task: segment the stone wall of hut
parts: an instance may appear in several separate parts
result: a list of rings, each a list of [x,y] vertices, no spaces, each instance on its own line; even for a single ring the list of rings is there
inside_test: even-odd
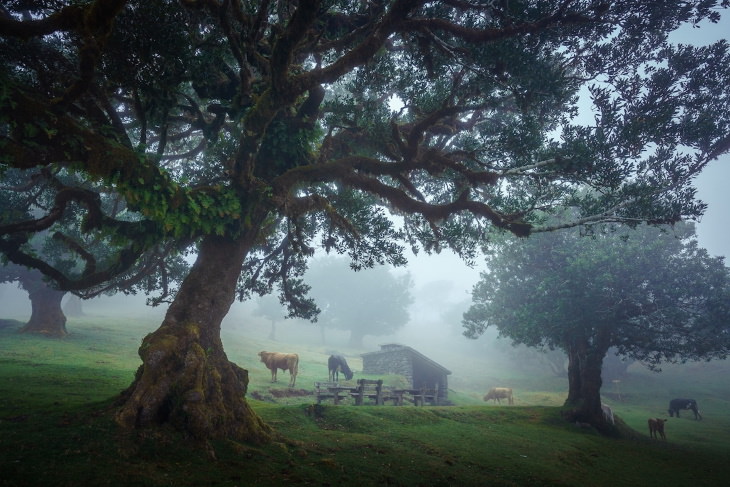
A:
[[[413,385],[413,369],[412,356],[407,350],[402,347],[392,346],[383,346],[382,350],[376,353],[363,355],[363,373],[370,374],[398,374],[403,376],[407,379],[409,384]]]

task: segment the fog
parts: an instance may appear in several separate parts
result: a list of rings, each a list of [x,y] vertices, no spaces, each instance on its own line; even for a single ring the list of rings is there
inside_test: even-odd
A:
[[[410,256],[408,267],[392,270],[396,273],[410,272],[413,283],[412,294],[415,300],[409,309],[410,321],[396,333],[389,336],[366,336],[362,350],[352,350],[347,347],[349,332],[329,329],[324,330],[324,343],[319,325],[299,320],[284,320],[277,322],[277,339],[282,348],[290,348],[294,345],[318,349],[326,353],[337,351],[356,358],[361,353],[378,350],[380,344],[399,343],[412,347],[453,372],[449,383],[457,387],[460,380],[474,380],[472,359],[489,363],[494,373],[482,374],[479,385],[485,387],[500,380],[500,369],[506,365],[505,360],[513,365],[518,363],[525,367],[540,367],[537,363],[529,363],[524,354],[512,350],[508,342],[495,343],[495,333],[490,333],[477,340],[466,339],[461,333],[461,315],[470,305],[470,292],[484,267],[482,261],[470,268],[449,250],[439,254]],[[722,256],[730,255],[730,241],[726,233],[730,225],[730,193],[724,187],[730,179],[730,156],[711,164],[697,179],[698,197],[708,204],[707,211],[697,226],[698,242],[713,255]],[[159,324],[164,316],[165,307],[152,308],[145,305],[145,296],[119,296],[103,297],[83,302],[83,309],[89,315],[112,316],[126,316]],[[268,340],[271,327],[270,321],[252,314],[256,304],[235,302],[223,325],[223,334],[233,333],[262,341]],[[0,288],[0,317],[27,321],[30,315],[30,303],[26,293],[13,284],[2,284]],[[67,328],[73,334],[73,323],[71,319]]]
[[[412,347],[451,371],[449,382],[451,387],[458,387],[460,382],[469,381],[471,386],[486,388],[503,382],[502,373],[506,366],[532,367],[537,371],[541,367],[536,358],[513,349],[505,339],[495,343],[496,333],[492,332],[474,341],[461,335],[461,314],[469,307],[471,290],[484,266],[480,261],[472,269],[449,251],[444,251],[439,254],[427,255],[408,255],[408,267],[392,270],[396,273],[409,272],[413,282],[412,294],[415,300],[409,309],[410,321],[396,333],[389,336],[365,336],[363,350],[352,350],[347,347],[349,332],[324,329],[324,343],[319,325],[299,320],[284,320],[277,323],[277,339],[281,347],[291,349],[294,345],[318,349],[326,353],[339,352],[355,359],[355,367],[360,353],[379,350],[379,344],[398,343]],[[698,241],[711,255],[722,256],[730,255],[730,240],[727,235],[730,224],[730,192],[725,188],[730,178],[730,157],[725,156],[708,167],[697,179],[698,197],[709,205],[697,228]],[[102,297],[83,302],[83,309],[88,315],[111,316],[124,316],[160,324],[164,315],[165,307],[152,308],[145,306],[145,296],[127,296],[120,294],[113,297]],[[267,341],[271,328],[271,321],[252,315],[255,304],[235,302],[223,323],[223,334],[234,333],[256,340]],[[0,317],[27,322],[31,311],[28,296],[14,284],[0,284]],[[73,334],[73,321],[69,320],[68,331]],[[483,373],[485,363],[488,373]],[[478,375],[474,369],[482,369]]]
[[[284,320],[277,322],[277,342],[270,341],[271,321],[252,315],[256,304],[235,302],[223,323],[223,340],[229,333],[260,342],[268,347],[291,351],[304,348],[330,353],[344,353],[356,371],[360,364],[359,357],[361,353],[379,350],[381,344],[398,343],[411,347],[453,372],[448,381],[450,388],[458,390],[486,389],[509,381],[509,368],[516,373],[531,371],[545,374],[545,363],[540,363],[538,353],[525,353],[524,348],[514,350],[507,340],[496,340],[496,333],[491,331],[477,340],[468,339],[461,334],[461,315],[470,305],[470,292],[484,266],[481,261],[471,268],[449,251],[433,255],[409,255],[408,267],[392,270],[396,273],[409,272],[412,278],[414,303],[409,308],[409,322],[391,336],[366,336],[361,350],[348,349],[349,332],[325,329],[323,334],[319,325],[299,320]],[[724,188],[730,178],[730,157],[726,156],[707,168],[697,180],[698,197],[708,204],[707,211],[697,226],[698,242],[714,256],[730,256],[730,241],[727,234],[730,223],[730,192]],[[161,323],[166,307],[151,308],[145,305],[145,297],[119,295],[112,297],[102,297],[83,302],[84,312],[91,316],[124,316],[150,323],[152,329]],[[0,289],[0,318],[28,321],[31,311],[28,296],[14,284],[1,284]],[[73,334],[73,319],[69,319],[68,331]]]
[[[496,343],[493,333],[474,341],[461,335],[460,315],[469,307],[471,289],[478,280],[484,264],[478,261],[472,269],[448,250],[436,255],[408,255],[409,266],[392,271],[397,273],[408,272],[412,276],[414,303],[409,309],[410,321],[392,336],[366,336],[363,350],[347,350],[348,332],[325,330],[323,344],[320,326],[297,320],[288,320],[277,323],[277,335],[281,343],[320,348],[324,351],[338,351],[354,356],[364,352],[378,350],[380,344],[395,342],[410,346],[442,365],[454,373],[449,380],[457,382],[468,375],[471,368],[465,357],[504,359],[512,354],[507,343]],[[730,156],[726,155],[710,165],[697,179],[698,197],[708,205],[706,213],[696,225],[699,243],[713,256],[730,256],[730,239],[728,239],[730,194],[726,187],[730,177]],[[145,306],[145,297],[118,295],[114,297],[101,297],[83,303],[84,311],[90,314],[109,315],[114,314],[160,322],[164,314],[164,307],[152,308]],[[259,340],[267,340],[272,324],[266,319],[252,315],[254,304],[235,302],[224,322],[224,333],[237,333]],[[0,317],[27,321],[30,315],[30,303],[26,293],[13,284],[0,284]],[[730,22],[729,18],[722,25],[712,26],[706,30],[685,29],[677,34],[678,39],[704,43],[724,37]],[[485,387],[499,381],[499,377],[487,374],[481,378]],[[69,332],[73,334],[73,323],[69,322]]]

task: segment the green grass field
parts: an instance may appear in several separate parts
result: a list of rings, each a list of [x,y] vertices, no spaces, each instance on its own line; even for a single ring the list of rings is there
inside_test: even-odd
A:
[[[228,333],[223,338],[229,358],[250,371],[249,395],[252,406],[276,431],[276,440],[262,447],[223,441],[214,443],[212,452],[170,433],[133,433],[119,430],[110,419],[114,396],[129,385],[140,362],[136,351],[144,334],[156,328],[160,321],[92,316],[69,321],[70,337],[59,341],[17,334],[21,322],[0,321],[0,486],[199,486],[297,485],[512,486],[727,486],[730,469],[730,365],[721,362],[672,366],[660,375],[636,369],[621,384],[621,401],[610,385],[606,386],[607,400],[620,420],[625,438],[606,438],[561,420],[559,407],[566,395],[564,379],[513,373],[509,378],[517,396],[515,407],[486,405],[480,398],[484,391],[472,376],[453,374],[449,396],[456,407],[313,406],[312,382],[327,378],[326,347],[300,347],[300,373],[294,395],[286,396],[288,376],[279,384],[269,384],[270,375],[255,355],[260,350],[292,349],[293,345]],[[666,424],[668,442],[650,440],[646,428],[647,417],[665,417],[668,398],[690,394],[698,401],[705,419],[673,418]],[[478,357],[468,367],[477,378],[481,367]],[[402,377],[385,377],[386,383],[399,384]],[[361,364],[353,357],[350,364],[357,373]]]

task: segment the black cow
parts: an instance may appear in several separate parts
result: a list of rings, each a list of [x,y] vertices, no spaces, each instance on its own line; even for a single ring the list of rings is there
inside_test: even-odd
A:
[[[702,419],[698,409],[697,402],[693,399],[687,399],[677,398],[671,400],[669,406],[668,413],[672,418],[676,412],[676,417],[679,418],[680,416],[680,410],[692,410],[694,414],[696,420]]]
[[[331,355],[328,360],[329,378],[331,381],[335,381],[339,380],[339,372],[341,371],[345,376],[346,380],[351,380],[354,374],[351,369],[350,369],[344,356],[340,355]]]

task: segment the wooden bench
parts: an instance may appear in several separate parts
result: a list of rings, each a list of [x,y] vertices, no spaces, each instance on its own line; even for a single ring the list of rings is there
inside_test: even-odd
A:
[[[422,406],[428,403],[435,405],[439,405],[439,392],[438,385],[435,389],[431,390],[426,389],[422,389],[413,395],[414,403],[416,406],[420,405]]]
[[[384,403],[389,400],[392,400],[395,406],[402,406],[403,404],[404,397],[407,393],[407,390],[403,389],[386,388],[383,393],[383,399]]]
[[[383,382],[381,379],[377,380],[359,379],[357,382],[358,386],[349,393],[355,400],[355,405],[363,405],[365,399],[369,399],[374,400],[376,405],[383,405],[385,398],[383,392]]]
[[[422,406],[428,403],[435,405],[439,405],[439,390],[437,385],[435,389],[431,390],[423,388],[421,389],[410,389],[398,390],[402,397],[411,402],[416,406]],[[402,404],[402,398],[400,402]]]
[[[350,393],[355,389],[349,386],[342,386],[337,382],[323,381],[321,382],[315,382],[315,395],[317,399],[317,404],[321,404],[322,400],[333,399],[335,405],[339,404],[341,399],[345,398]]]

